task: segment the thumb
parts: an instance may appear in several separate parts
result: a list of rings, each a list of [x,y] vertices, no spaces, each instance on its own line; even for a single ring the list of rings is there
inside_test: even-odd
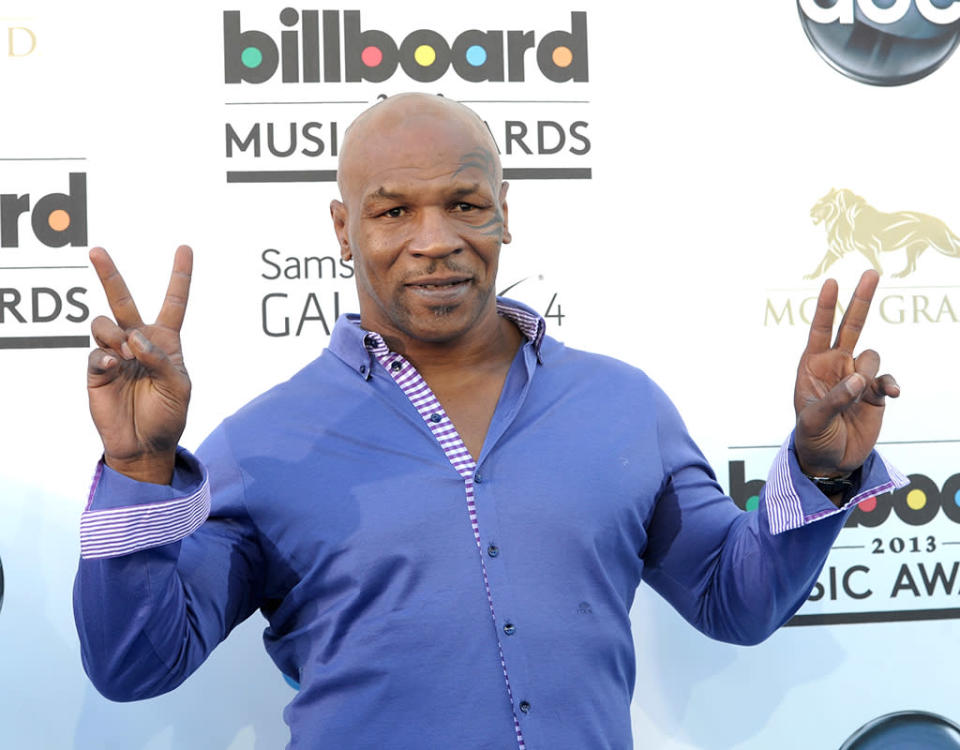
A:
[[[855,372],[837,384],[821,399],[809,405],[802,413],[800,421],[809,434],[815,434],[825,429],[836,416],[858,402],[863,395],[867,385],[866,379],[859,373]]]
[[[163,350],[153,344],[141,331],[135,329],[127,336],[127,343],[135,358],[156,378],[163,380],[173,375],[174,366]]]

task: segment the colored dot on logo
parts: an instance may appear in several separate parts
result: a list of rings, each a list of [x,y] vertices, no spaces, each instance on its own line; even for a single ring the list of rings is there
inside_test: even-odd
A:
[[[859,504],[858,508],[864,512],[872,512],[876,509],[877,505],[876,497],[869,497],[864,500]]]
[[[955,493],[954,497],[954,501],[957,506],[960,507],[960,490],[959,490]]]
[[[248,68],[256,68],[262,63],[263,57],[262,53],[258,48],[250,46],[244,49],[241,54],[241,63]]]
[[[555,65],[562,68],[568,67],[572,63],[573,57],[572,51],[567,46],[559,46],[552,52],[552,60]]]
[[[435,49],[428,45],[419,45],[414,52],[414,59],[421,67],[427,67],[433,64],[437,57]]]
[[[754,511],[758,509],[759,505],[759,495],[753,495],[747,499],[745,507],[746,511]]]
[[[909,507],[913,510],[920,510],[926,505],[927,501],[926,493],[918,489],[914,489],[908,493],[906,500]]]
[[[383,61],[383,53],[379,48],[372,46],[368,46],[361,51],[361,61],[368,67],[376,67]]]
[[[465,54],[465,58],[469,64],[475,67],[479,67],[485,63],[487,59],[487,51],[481,46],[477,45],[473,45],[468,48]]]
[[[70,225],[70,216],[68,212],[61,209],[52,211],[48,218],[48,224],[53,231],[65,231]]]

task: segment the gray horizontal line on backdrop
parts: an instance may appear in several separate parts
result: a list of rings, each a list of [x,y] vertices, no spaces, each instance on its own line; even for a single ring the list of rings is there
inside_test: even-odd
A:
[[[328,105],[351,104],[368,104],[368,100],[330,100],[328,101],[229,101],[224,104],[228,106],[259,105]]]
[[[864,549],[867,545],[834,545],[831,549],[835,550],[856,549]]]
[[[89,266],[83,265],[41,266],[0,266],[0,270],[51,270],[74,269],[85,269]]]
[[[467,104],[478,103],[500,103],[515,104],[520,103],[543,104],[589,104],[590,100],[533,100],[511,99],[505,100],[457,100],[461,103]]]
[[[278,183],[301,182],[332,182],[336,180],[336,170],[254,170],[252,171],[227,171],[226,178],[228,183]],[[522,179],[592,179],[592,168],[503,168],[503,179],[524,180]]]
[[[935,439],[933,440],[915,440],[893,441],[878,441],[875,445],[904,445],[943,444],[960,443],[960,439]],[[778,444],[773,445],[746,445],[728,446],[728,450],[772,449],[782,447]]]
[[[801,615],[795,615],[785,626],[804,626],[838,624],[852,624],[940,620],[947,619],[960,619],[960,608],[947,608],[945,609],[927,609],[865,612],[836,613]]]
[[[0,337],[0,349],[36,349],[59,348],[88,348],[90,344],[90,336],[35,336],[31,337]]]
[[[928,285],[904,286],[883,286],[883,291],[899,291],[917,289],[960,289],[960,285],[940,285],[930,284]],[[773,288],[764,290],[767,292],[808,292],[815,291],[815,287],[799,287],[797,288]],[[840,302],[845,302],[841,298]]]
[[[86,157],[0,157],[0,161],[73,161],[86,160]]]
[[[369,100],[328,100],[326,101],[228,101],[224,104],[229,106],[258,105],[314,105],[327,104],[331,105],[346,104],[369,104]],[[457,100],[461,103],[468,104],[480,103],[531,104],[589,104],[591,100],[536,100],[508,99],[506,100]]]

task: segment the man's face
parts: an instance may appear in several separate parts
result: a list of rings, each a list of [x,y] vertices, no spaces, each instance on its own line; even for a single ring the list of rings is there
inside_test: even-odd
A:
[[[342,254],[354,260],[363,325],[384,335],[432,343],[454,342],[474,328],[484,315],[495,315],[495,280],[501,242],[510,242],[507,229],[506,184],[498,181],[497,157],[479,122],[428,108],[427,112],[386,118],[387,122],[364,122],[352,136],[349,156],[341,164],[342,203],[336,201],[330,206]]]

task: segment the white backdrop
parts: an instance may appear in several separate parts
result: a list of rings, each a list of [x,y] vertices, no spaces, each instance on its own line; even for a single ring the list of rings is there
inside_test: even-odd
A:
[[[576,68],[587,58],[587,80],[556,83],[542,73],[530,49],[522,81],[469,83],[452,70],[434,83],[418,83],[399,69],[384,82],[281,83],[279,72],[265,84],[224,83],[224,11],[241,11],[241,28],[280,38],[282,4],[171,2],[151,8],[121,3],[12,0],[0,12],[0,195],[0,231],[19,233],[0,248],[0,550],[6,586],[0,621],[0,721],[5,747],[256,750],[283,746],[288,735],[279,713],[292,692],[261,650],[259,615],[243,625],[186,684],[170,695],[137,704],[115,705],[98,696],[82,673],[70,605],[79,516],[99,449],[83,394],[86,346],[54,347],[53,337],[86,336],[90,318],[107,310],[85,253],[94,244],[111,250],[146,316],[158,308],[175,246],[190,242],[197,253],[194,286],[183,338],[195,390],[184,444],[194,448],[220,419],[318,354],[337,310],[356,309],[350,270],[325,259],[308,263],[308,278],[288,278],[297,259],[338,256],[326,206],[336,194],[333,182],[228,183],[227,171],[335,169],[331,136],[380,95],[419,89],[467,101],[488,121],[507,169],[567,170],[564,178],[511,180],[510,219],[514,241],[502,254],[501,287],[546,314],[551,333],[573,346],[613,354],[647,370],[671,395],[726,487],[731,462],[743,461],[745,480],[764,479],[774,449],[792,428],[792,377],[806,334],[800,308],[820,284],[806,278],[827,251],[827,233],[810,216],[811,207],[832,189],[848,189],[881,211],[920,211],[960,231],[954,138],[960,61],[901,89],[875,88],[848,80],[822,62],[803,34],[795,4],[707,2],[567,5],[491,1],[474,8],[370,2],[305,10],[358,10],[362,29],[381,29],[399,42],[414,29],[433,29],[449,42],[466,29],[534,31],[537,44],[552,30],[571,31],[572,12],[586,12],[585,51],[573,43]],[[845,529],[830,559],[837,586],[824,573],[824,595],[800,612],[836,618],[861,612],[874,622],[785,628],[757,648],[738,648],[706,640],[648,591],[641,590],[632,614],[639,666],[633,710],[635,747],[651,750],[837,747],[864,722],[892,710],[921,709],[960,719],[955,690],[957,621],[942,614],[956,605],[960,527],[942,511],[918,526],[892,513],[881,525]],[[923,474],[935,490],[960,471],[957,385],[960,260],[929,249],[906,278],[891,277],[905,262],[902,250],[885,255],[879,299],[861,343],[879,350],[904,392],[888,409],[881,450],[907,474]],[[71,215],[66,247],[49,248],[27,218],[35,207],[42,222],[54,207]],[[854,251],[830,268],[846,297],[868,261]],[[243,140],[259,122],[262,154],[227,148],[228,124]],[[931,491],[900,500],[907,519],[938,499]],[[289,144],[291,122],[300,137],[294,156],[272,156],[266,139],[272,122],[275,151]],[[70,173],[85,175],[85,193],[37,204],[46,195],[68,192]],[[17,218],[13,201],[28,193],[31,210]],[[505,136],[526,129],[527,154]],[[894,612],[936,610],[923,622]]]

